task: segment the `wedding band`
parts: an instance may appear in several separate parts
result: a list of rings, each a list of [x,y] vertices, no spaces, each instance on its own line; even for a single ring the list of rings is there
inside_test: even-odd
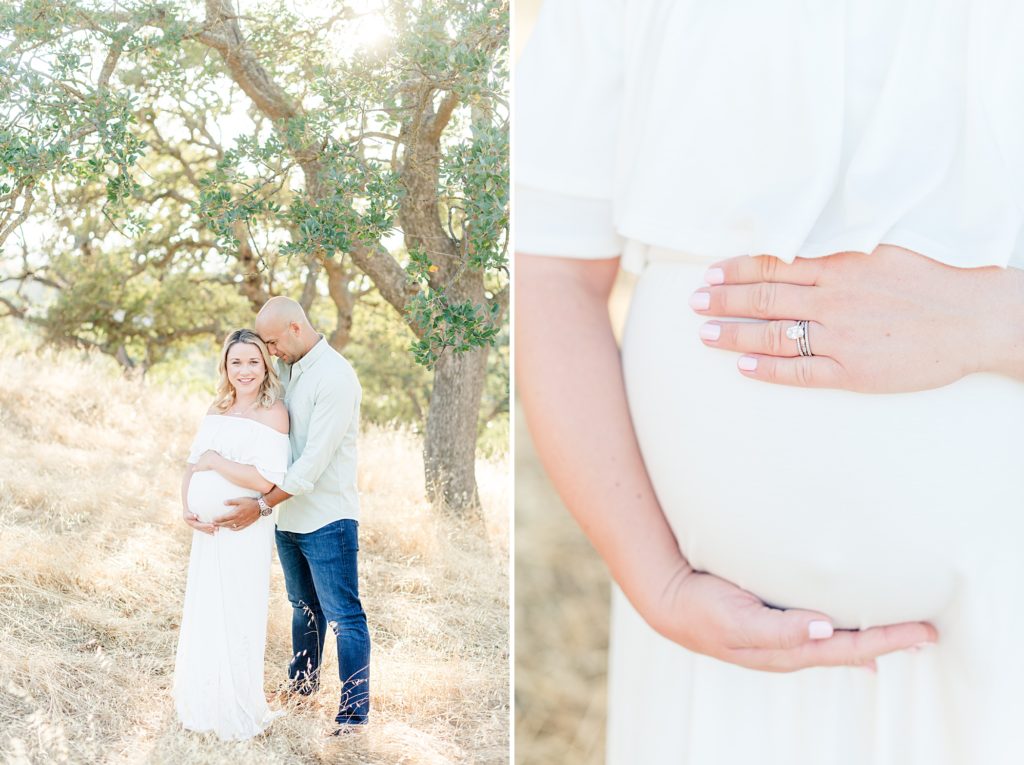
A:
[[[798,350],[800,356],[813,356],[809,343],[809,321],[805,320],[800,320],[794,325],[790,327],[785,331],[788,338],[796,341]]]
[[[234,529],[237,529],[237,524],[232,524],[232,528]]]

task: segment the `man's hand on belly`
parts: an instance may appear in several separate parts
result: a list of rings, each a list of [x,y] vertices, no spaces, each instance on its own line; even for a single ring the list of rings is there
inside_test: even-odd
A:
[[[710,321],[699,332],[706,346],[744,353],[737,362],[740,372],[753,379],[793,386],[839,388],[861,392],[888,393],[924,390],[945,386],[972,372],[991,371],[1024,380],[1024,270],[993,267],[968,269],[954,268],[897,246],[881,245],[872,253],[840,253],[819,259],[796,259],[791,265],[771,256],[734,258],[717,264],[705,276],[710,285],[691,295],[690,306],[700,315],[767,320],[761,323]],[[786,333],[801,320],[808,320],[807,334],[811,356],[801,356],[797,340]]]
[[[260,518],[260,509],[256,499],[247,497],[225,500],[225,505],[234,507],[234,511],[213,520],[215,526],[235,531],[239,531],[249,526]]]

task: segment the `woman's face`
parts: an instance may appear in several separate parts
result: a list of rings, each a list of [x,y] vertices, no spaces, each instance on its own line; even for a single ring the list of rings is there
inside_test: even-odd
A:
[[[228,381],[234,387],[237,397],[258,392],[267,372],[260,349],[252,344],[239,342],[234,344],[227,352],[226,367]]]

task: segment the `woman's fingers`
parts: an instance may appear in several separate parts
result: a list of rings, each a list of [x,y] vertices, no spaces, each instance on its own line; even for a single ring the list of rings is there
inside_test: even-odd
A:
[[[932,625],[922,622],[910,622],[858,630],[835,630],[829,616],[820,612],[797,609],[783,610],[767,606],[754,595],[725,580],[703,572],[692,572],[682,581],[671,604],[671,614],[686,613],[686,628],[676,636],[664,633],[689,649],[738,665],[762,671],[788,672],[815,666],[859,666],[871,670],[878,656],[938,641],[938,633]]]
[[[843,367],[830,354],[836,351],[832,337],[825,326],[813,321],[808,322],[806,329],[807,337],[813,356],[800,356],[797,340],[789,337],[787,331],[797,326],[798,322],[790,320],[757,322],[732,322],[710,321],[700,327],[700,337],[706,346],[744,353],[737,361],[737,367],[745,376],[771,383],[812,388],[831,388],[850,387],[850,380]]]
[[[845,370],[838,362],[831,358],[820,356],[785,358],[763,355],[750,354],[741,356],[737,361],[737,367],[745,376],[771,383],[812,388],[841,388],[850,387]]]
[[[938,639],[937,630],[930,624],[923,622],[910,622],[853,631],[838,630],[829,640],[816,645],[802,647],[800,659],[807,666],[863,665],[871,663],[880,656],[897,651],[907,650],[922,644],[935,643]]]
[[[938,641],[938,633],[932,625],[922,622],[910,622],[858,630],[834,630],[830,617],[820,612],[796,609],[780,610],[759,604],[732,611],[726,631],[730,634],[728,654],[720,658],[752,668],[768,671],[786,672],[817,666],[863,666],[871,670],[878,656]]]
[[[792,320],[762,322],[734,322],[712,321],[701,326],[699,333],[702,340],[706,345],[725,350],[790,358],[800,356],[798,340],[786,334],[799,323]],[[806,331],[808,341],[814,354],[828,356],[831,346],[830,339],[824,326],[814,321],[808,323]]]
[[[824,266],[823,259],[817,258],[807,259],[797,258],[791,263],[787,263],[773,256],[760,255],[758,256],[744,256],[733,258],[713,264],[705,274],[705,280],[709,285],[730,284],[748,284],[762,282],[780,282],[810,286],[816,284]]]
[[[789,610],[782,610],[759,604],[744,614],[743,621],[735,626],[732,648],[775,651],[780,650],[787,651],[798,648],[810,642],[817,642],[829,639],[834,633],[831,621],[826,615],[818,612],[795,609]]]
[[[699,289],[690,296],[689,305],[695,311],[704,315],[744,318],[775,319],[797,319],[820,315],[821,311],[816,301],[821,291],[813,287],[771,282],[761,282],[754,284],[741,284],[706,287]]]
[[[836,630],[832,636],[824,640],[810,641],[786,649],[752,650],[740,651],[743,663],[771,671],[792,671],[813,667],[838,666],[859,666],[877,670],[876,658],[886,654],[911,649],[923,645],[935,643],[938,639],[937,630],[926,622],[909,622],[871,628],[863,630]]]
[[[195,530],[212,535],[216,532],[217,528],[214,524],[202,522],[194,513],[188,513],[183,515],[183,518],[186,524]]]

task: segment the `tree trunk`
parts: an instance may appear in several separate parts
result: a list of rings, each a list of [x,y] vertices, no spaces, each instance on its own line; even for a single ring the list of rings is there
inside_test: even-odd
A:
[[[254,312],[258,312],[271,296],[264,282],[263,274],[259,266],[258,259],[250,241],[249,234],[244,222],[237,221],[232,224],[233,234],[240,241],[235,265],[236,273],[243,277],[237,286],[241,295],[249,300]]]
[[[488,348],[457,354],[445,352],[436,364],[427,419],[424,453],[425,476],[428,499],[437,506],[462,517],[479,516],[480,500],[475,478],[475,461],[479,405],[484,387]]]
[[[470,300],[475,306],[485,302],[483,273],[462,268],[458,243],[449,236],[442,225],[437,195],[440,161],[440,136],[459,100],[454,93],[447,93],[435,110],[433,99],[434,91],[426,82],[405,91],[404,105],[415,106],[406,117],[400,132],[405,150],[402,158],[401,179],[406,192],[398,214],[407,245],[427,252],[438,269],[433,275],[432,286],[436,288],[443,284],[452,303]],[[488,348],[456,353],[449,349],[442,353],[435,365],[424,447],[424,468],[428,499],[436,506],[460,516],[480,518],[480,501],[475,479],[475,460],[479,411],[485,382]]]
[[[335,350],[342,351],[350,340],[353,323],[353,317],[355,298],[348,286],[349,274],[344,265],[335,259],[327,258],[323,263],[328,276],[328,290],[336,309],[337,324],[328,341]]]
[[[302,293],[300,297],[299,302],[303,309],[308,315],[317,293],[317,285],[321,268],[320,262],[314,257],[307,258],[307,273]]]
[[[457,354],[447,348],[436,361],[426,426],[424,450],[425,481],[429,500],[438,507],[462,517],[479,517],[480,501],[475,478],[475,460],[479,413],[485,381],[489,348],[481,348]],[[483,273],[466,271],[448,290],[453,301],[469,300],[483,302]]]

